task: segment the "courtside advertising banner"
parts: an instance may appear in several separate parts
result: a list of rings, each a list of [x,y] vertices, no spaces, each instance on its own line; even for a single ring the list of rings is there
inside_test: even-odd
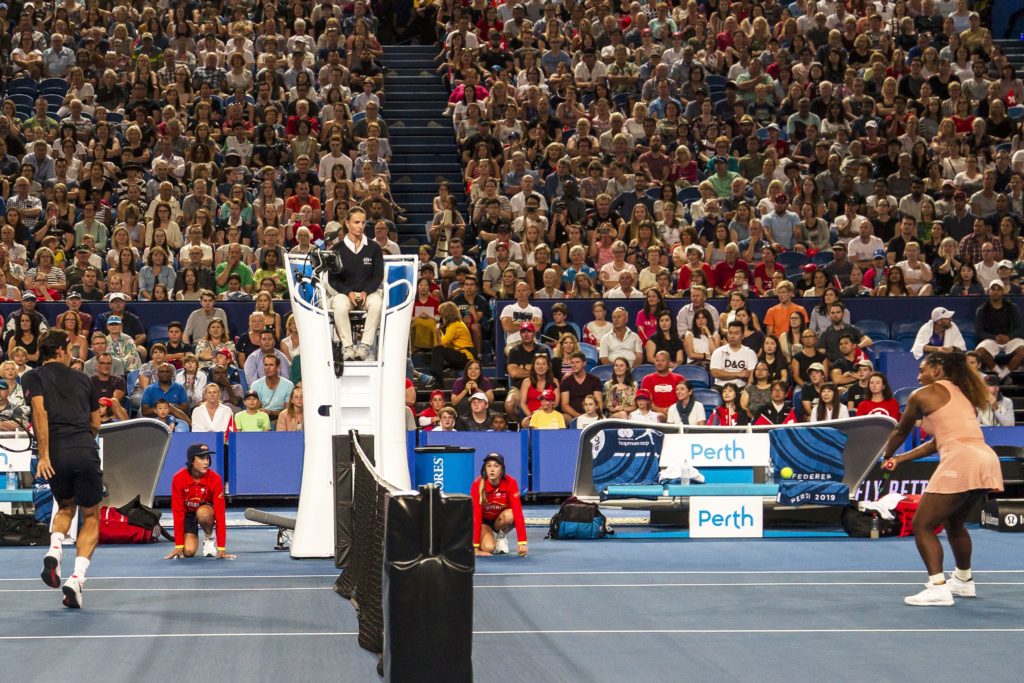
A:
[[[758,538],[763,536],[763,499],[757,496],[694,496],[690,498],[689,517],[689,537],[694,538]]]
[[[663,448],[661,454],[661,464],[663,468],[680,468],[687,464],[700,470],[705,468],[724,467],[736,468],[745,467],[766,467],[770,461],[770,441],[768,433],[695,433],[693,434],[665,434]]]

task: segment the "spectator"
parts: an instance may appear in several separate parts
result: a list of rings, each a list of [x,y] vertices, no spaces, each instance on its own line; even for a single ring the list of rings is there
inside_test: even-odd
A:
[[[183,327],[181,323],[177,321],[171,321],[168,325],[168,340],[165,344],[166,352],[166,360],[170,363],[177,369],[181,368],[185,355],[193,353],[194,349],[192,345],[185,342],[183,334]]]
[[[123,408],[120,408],[126,392],[125,382],[123,378],[111,374],[114,359],[108,351],[96,355],[96,371],[92,378],[93,387],[98,397],[110,399],[120,410],[123,415]],[[126,416],[119,416],[119,419],[125,419]],[[113,409],[113,405],[107,407]]]
[[[540,397],[549,388],[557,398],[559,383],[552,370],[550,357],[544,354],[537,354],[533,358],[528,375],[521,384],[518,393],[519,401],[518,410],[523,419],[522,423],[524,427],[529,425],[528,418],[541,407]]]
[[[985,383],[989,396],[989,405],[985,408],[978,411],[978,420],[982,426],[1014,426],[1015,422],[1013,402],[1010,398],[1003,396],[999,387],[999,378],[991,375],[985,375]],[[0,400],[3,395],[0,391]]]
[[[494,399],[494,395],[492,383],[487,377],[483,376],[481,363],[477,360],[472,360],[467,363],[461,376],[454,383],[451,390],[451,403],[461,415],[465,416],[469,409],[469,402],[465,400],[478,392],[485,394],[489,405]]]
[[[882,373],[872,372],[867,381],[868,393],[864,399],[858,402],[856,409],[856,416],[873,415],[883,415],[888,416],[898,422],[901,414],[899,403],[895,399],[887,379]]]
[[[185,342],[194,344],[199,341],[205,339],[207,335],[207,330],[211,322],[216,319],[222,322],[225,335],[228,325],[227,315],[223,309],[215,307],[215,294],[209,290],[202,290],[199,294],[200,308],[193,311],[189,316],[184,327],[183,336]]]
[[[123,328],[122,318],[116,315],[111,315],[106,319],[107,331],[107,351],[120,362],[126,373],[134,372],[141,367],[141,361],[139,351],[133,340],[122,332]]]
[[[828,309],[830,324],[821,334],[818,340],[818,348],[824,352],[829,361],[834,363],[843,355],[840,346],[840,339],[844,336],[849,336],[857,347],[862,350],[869,347],[874,343],[871,339],[856,327],[844,322],[845,306],[838,301],[829,305]]]
[[[706,424],[706,413],[704,405],[694,398],[692,385],[688,380],[683,380],[675,385],[675,395],[676,401],[669,407],[666,417],[666,422],[670,424],[695,426]]]
[[[540,392],[539,401],[539,409],[524,418],[522,426],[534,429],[566,429],[565,417],[555,409],[558,394],[557,385],[553,388],[549,387]]]
[[[719,386],[723,403],[712,411],[708,419],[708,424],[718,426],[733,426],[750,424],[749,415],[740,407],[739,398],[739,389],[735,383],[727,382]]]
[[[431,367],[431,374],[438,379],[443,378],[446,366],[461,370],[470,361],[475,359],[473,341],[468,329],[462,320],[460,312],[457,306],[450,301],[442,303],[439,308],[440,320],[434,332],[435,342],[432,352]]]
[[[570,355],[569,360],[571,367],[571,371],[564,375],[560,383],[561,403],[561,409],[564,415],[570,419],[576,418],[585,413],[585,401],[587,397],[591,397],[597,406],[596,410],[601,411],[602,391],[601,382],[593,375],[586,370],[586,357],[582,352],[576,351]]]
[[[276,420],[281,411],[285,408],[294,385],[290,380],[283,376],[284,372],[280,357],[269,354],[262,359],[263,372],[261,377],[250,384],[250,389],[256,393],[263,409],[269,416],[272,421]]]
[[[994,280],[987,288],[989,299],[977,309],[975,320],[976,331],[981,341],[977,348],[982,367],[987,372],[996,372],[1000,379],[1004,379],[1017,370],[1024,361],[1024,325],[1018,307],[1011,301],[1004,298],[1005,288],[1000,280]]]
[[[721,387],[728,383],[733,383],[738,389],[744,387],[751,378],[753,369],[757,363],[757,356],[751,349],[741,343],[745,328],[744,324],[738,321],[734,321],[728,325],[728,330],[726,335],[727,343],[719,347],[712,353],[710,361],[710,371],[715,380],[715,385]]]
[[[843,399],[852,415],[856,413],[859,403],[870,396],[868,384],[871,375],[874,371],[873,362],[865,358],[857,362],[855,368],[855,373],[856,381],[847,385]]]
[[[29,412],[26,406],[22,405],[16,405],[10,401],[10,385],[6,379],[0,379],[0,431],[23,431],[28,428]]]
[[[520,404],[520,398],[518,384],[529,377],[535,356],[546,355],[550,361],[551,353],[547,347],[534,343],[535,329],[533,322],[525,322],[520,325],[520,343],[513,347],[507,352],[506,361],[506,370],[511,382],[511,386],[506,396],[505,403],[505,412],[510,415],[515,414]]]
[[[437,426],[440,420],[440,412],[445,406],[445,395],[442,390],[437,389],[431,392],[428,406],[417,417],[417,423],[422,430],[427,431],[431,431]]]
[[[302,388],[299,384],[293,387],[286,406],[279,414],[277,422],[276,431],[281,432],[299,432],[303,431],[303,403]]]
[[[612,312],[612,330],[601,338],[599,349],[599,356],[601,364],[607,365],[619,358],[625,359],[631,368],[643,358],[643,349],[640,337],[627,326],[628,314],[624,308],[618,307]]]
[[[847,419],[849,415],[848,409],[842,402],[836,385],[829,383],[823,385],[818,391],[818,396],[811,408],[809,415],[809,422],[823,422],[840,419]]]
[[[458,431],[482,432],[490,431],[492,427],[491,417],[489,411],[489,400],[488,395],[481,391],[477,391],[471,395],[468,402],[470,407],[468,414],[464,416],[458,424]]]
[[[439,411],[438,422],[432,431],[439,432],[452,432],[457,431],[457,416],[456,412],[453,408],[446,406]]]
[[[198,360],[194,354],[186,353],[183,358],[182,369],[177,372],[175,381],[184,387],[189,398],[189,406],[197,406],[205,400],[205,390],[208,380],[207,375],[200,370]]]
[[[278,367],[282,376],[288,376],[290,372],[290,363],[281,351],[276,348],[277,342],[274,332],[270,329],[264,329],[260,334],[259,347],[247,356],[244,365],[246,380],[250,387],[263,376],[265,365],[264,360],[269,357],[274,357],[278,359]]]
[[[192,432],[206,432],[223,433],[227,430],[233,419],[233,413],[231,409],[220,401],[220,391],[216,386],[206,385],[202,393],[203,401],[193,409],[191,416]]]
[[[685,362],[685,351],[684,344],[678,333],[673,316],[667,308],[663,308],[657,311],[654,329],[645,344],[645,361],[652,364],[656,354],[663,351],[669,355],[669,363],[673,368]]]
[[[936,307],[931,311],[930,321],[925,323],[919,330],[911,350],[915,358],[920,359],[926,354],[935,353],[948,353],[958,350],[962,352],[966,351],[965,341],[957,325],[953,322],[954,312],[942,307]]]
[[[631,373],[631,367],[627,359],[619,357],[612,364],[612,377],[605,382],[603,394],[603,403],[610,418],[623,419],[628,419],[630,413],[636,410],[635,395],[637,388],[636,383]]]
[[[789,322],[791,315],[795,312],[799,312],[804,322],[809,320],[806,308],[792,301],[794,289],[792,283],[787,280],[776,286],[775,290],[780,302],[772,306],[764,313],[763,322],[767,333],[782,337],[789,329]]]
[[[175,375],[174,368],[168,363],[161,363],[156,370],[156,381],[147,385],[142,393],[140,404],[142,417],[153,417],[156,412],[156,405],[159,400],[167,402],[169,409],[169,415],[188,424],[189,420],[187,413],[189,405],[189,398],[183,386],[174,381]]]
[[[752,424],[770,424],[777,425],[795,423],[796,417],[792,404],[786,400],[787,384],[781,381],[773,381],[770,388],[769,401],[761,406],[759,410],[752,415]]]
[[[529,303],[530,290],[528,284],[522,280],[515,284],[515,302],[506,305],[499,316],[506,335],[506,353],[519,341],[525,324],[531,324],[533,333],[543,324],[543,314],[541,309]]]
[[[146,347],[147,335],[140,318],[132,312],[126,310],[127,296],[119,292],[113,292],[108,297],[109,311],[96,316],[95,324],[95,330],[107,330],[106,318],[110,316],[118,316],[122,321],[122,332],[133,340],[139,353],[140,358],[146,358]]]
[[[656,424],[665,421],[665,415],[654,410],[653,409],[651,393],[642,388],[637,390],[634,397],[636,408],[629,415],[628,420],[635,422]]]
[[[234,417],[237,431],[242,432],[265,432],[270,431],[271,423],[269,415],[260,409],[261,405],[259,395],[256,391],[251,390],[247,392],[243,398],[245,409],[235,414]]]

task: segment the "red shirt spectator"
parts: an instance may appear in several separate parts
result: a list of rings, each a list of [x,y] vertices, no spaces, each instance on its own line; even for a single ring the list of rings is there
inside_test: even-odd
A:
[[[867,399],[860,402],[857,407],[857,416],[874,415],[887,415],[898,421],[900,420],[901,414],[898,401],[893,398],[878,402]]]

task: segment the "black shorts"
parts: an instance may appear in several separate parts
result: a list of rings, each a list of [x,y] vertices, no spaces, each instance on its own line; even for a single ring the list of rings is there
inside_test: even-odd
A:
[[[79,506],[88,508],[99,504],[103,498],[102,471],[98,450],[94,447],[79,446],[61,449],[59,453],[51,452],[51,463],[55,473],[48,481],[56,501],[72,500]]]
[[[186,511],[184,521],[184,534],[192,534],[198,536],[199,532],[199,525],[197,517],[197,511]],[[207,506],[213,508],[207,502],[199,506],[200,507]]]

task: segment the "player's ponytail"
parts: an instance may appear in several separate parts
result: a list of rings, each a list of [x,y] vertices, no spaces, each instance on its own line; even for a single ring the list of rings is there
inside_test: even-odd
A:
[[[947,353],[931,353],[925,360],[926,365],[940,367],[946,379],[958,387],[964,394],[975,408],[979,410],[984,409],[989,406],[989,394],[981,376],[967,364],[966,356],[962,351]]]

